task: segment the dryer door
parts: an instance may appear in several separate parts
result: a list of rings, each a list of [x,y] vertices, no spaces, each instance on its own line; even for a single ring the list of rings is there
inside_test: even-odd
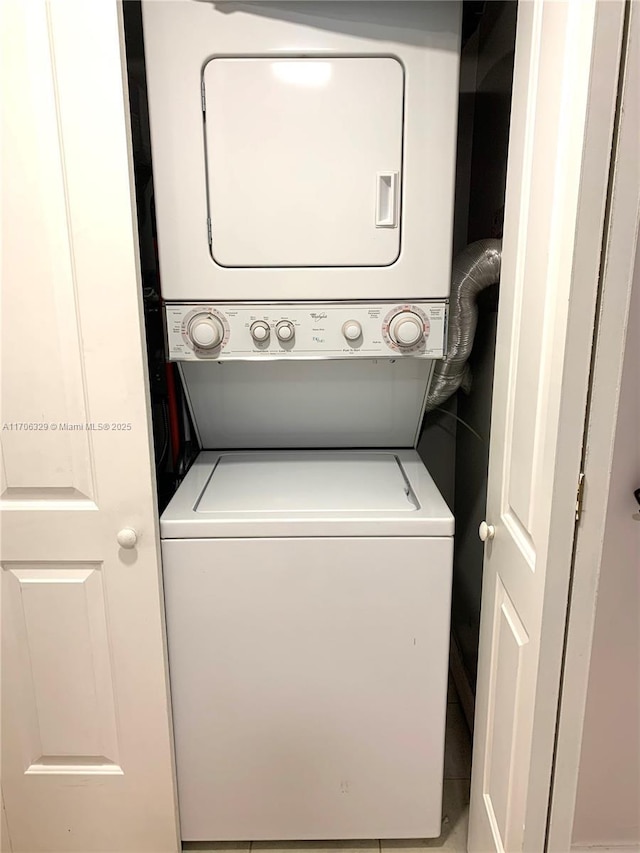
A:
[[[401,63],[393,57],[315,58],[213,58],[204,68],[205,130],[212,260],[226,267],[294,267],[385,266],[394,263],[400,252],[400,195],[402,164],[404,75]]]

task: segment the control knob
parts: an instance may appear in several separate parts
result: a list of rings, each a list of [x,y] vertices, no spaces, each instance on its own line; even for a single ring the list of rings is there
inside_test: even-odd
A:
[[[281,342],[288,342],[293,340],[295,333],[294,325],[289,321],[284,320],[277,323],[275,331],[276,331],[276,335]]]
[[[347,320],[342,327],[342,332],[347,341],[353,342],[358,340],[362,334],[362,328],[360,323],[356,320]]]
[[[201,349],[213,349],[220,345],[224,336],[224,329],[222,323],[215,317],[210,314],[204,313],[199,313],[190,321],[188,329],[188,334],[189,338],[195,346]]]
[[[253,339],[257,342],[261,343],[268,340],[270,336],[270,328],[267,322],[263,321],[256,321],[251,325],[250,330]]]
[[[394,316],[389,326],[389,337],[400,347],[412,347],[424,339],[424,323],[421,317],[415,313],[407,310],[399,313]]]

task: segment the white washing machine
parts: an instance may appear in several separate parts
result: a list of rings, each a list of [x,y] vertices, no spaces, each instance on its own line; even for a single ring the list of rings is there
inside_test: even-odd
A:
[[[446,349],[446,304],[433,302],[427,306],[368,303],[328,304],[217,304],[168,307],[169,355],[177,361],[201,447],[202,452],[160,519],[180,814],[183,840],[198,841],[429,837],[440,833],[453,533],[453,519],[415,450],[434,362]]]
[[[415,450],[371,450],[202,452],[163,515],[161,525],[167,627],[181,828],[183,840],[267,840],[429,837],[440,833],[454,519]]]

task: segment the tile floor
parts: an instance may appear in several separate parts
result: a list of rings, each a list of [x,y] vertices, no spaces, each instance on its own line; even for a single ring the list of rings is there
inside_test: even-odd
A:
[[[185,842],[182,850],[191,853],[204,853],[208,851],[223,853],[263,851],[267,853],[381,853],[385,851],[403,853],[420,853],[424,850],[445,850],[451,853],[466,853],[469,793],[471,766],[471,748],[469,732],[453,683],[450,677],[446,727],[442,833],[437,839],[431,839],[295,842]]]

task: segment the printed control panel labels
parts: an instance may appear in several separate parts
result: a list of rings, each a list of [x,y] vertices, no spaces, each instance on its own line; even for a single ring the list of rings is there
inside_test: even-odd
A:
[[[169,356],[172,361],[197,360],[235,360],[412,357],[439,359],[444,357],[446,350],[447,303],[443,301],[425,301],[412,303],[326,303],[308,304],[258,303],[237,305],[227,304],[171,304],[166,306],[166,315]]]

